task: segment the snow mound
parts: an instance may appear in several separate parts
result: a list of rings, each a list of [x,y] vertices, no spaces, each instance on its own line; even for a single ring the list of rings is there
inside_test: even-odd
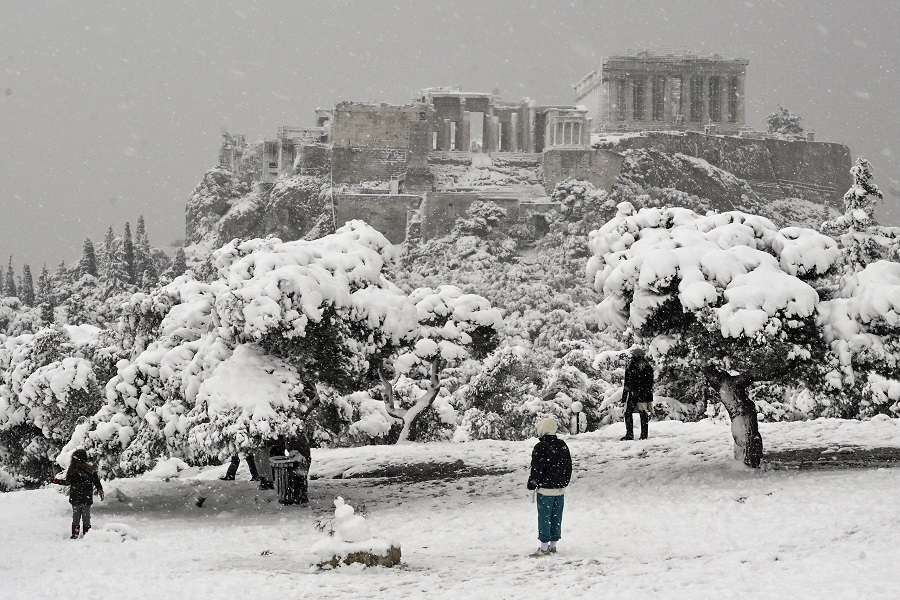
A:
[[[83,538],[84,543],[90,545],[101,543],[121,543],[129,540],[134,541],[138,540],[140,536],[137,530],[127,524],[121,523],[108,523],[100,529],[94,528]]]

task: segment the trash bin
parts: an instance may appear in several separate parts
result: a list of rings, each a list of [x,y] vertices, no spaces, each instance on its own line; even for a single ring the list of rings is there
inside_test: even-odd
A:
[[[287,459],[273,459],[271,461],[273,467],[275,488],[279,504],[289,504],[308,503],[307,490],[307,482],[308,466],[305,460]]]

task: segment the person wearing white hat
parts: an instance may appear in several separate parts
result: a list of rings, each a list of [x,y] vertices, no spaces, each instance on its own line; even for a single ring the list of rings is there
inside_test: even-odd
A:
[[[572,471],[571,456],[567,444],[556,436],[558,425],[554,418],[545,418],[536,424],[536,432],[539,440],[533,450],[529,478],[526,486],[536,494],[538,518],[538,535],[541,547],[530,556],[538,557],[557,552],[557,543],[561,537],[561,528],[565,491],[570,482]]]

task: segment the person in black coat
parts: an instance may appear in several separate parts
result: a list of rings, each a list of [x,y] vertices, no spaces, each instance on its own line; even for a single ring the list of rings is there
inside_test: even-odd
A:
[[[639,411],[641,432],[640,439],[647,439],[649,424],[649,412],[651,408],[653,399],[653,384],[654,380],[653,367],[646,358],[643,349],[637,347],[632,350],[631,359],[625,371],[623,398],[625,405],[624,419],[626,427],[626,434],[621,440],[633,440],[633,412]]]
[[[87,451],[80,448],[73,452],[65,479],[51,478],[51,483],[69,486],[69,501],[72,506],[73,512],[71,539],[79,538],[80,525],[83,521],[83,531],[85,535],[91,528],[91,510],[94,488],[98,491],[101,501],[104,499],[104,492],[95,466],[88,461]]]
[[[561,537],[561,526],[564,503],[564,493],[571,479],[572,469],[571,456],[567,444],[556,436],[558,425],[554,418],[545,418],[536,425],[536,430],[539,440],[532,452],[531,467],[527,487],[536,493],[538,516],[538,535],[541,546],[531,557],[537,557],[556,552],[557,543]]]

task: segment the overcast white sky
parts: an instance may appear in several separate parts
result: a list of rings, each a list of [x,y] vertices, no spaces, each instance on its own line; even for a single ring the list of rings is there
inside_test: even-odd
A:
[[[508,100],[528,96],[539,102],[573,103],[571,85],[599,64],[601,57],[630,48],[674,48],[749,57],[747,122],[762,129],[765,116],[781,104],[801,115],[818,139],[843,143],[874,163],[876,179],[895,208],[900,201],[900,77],[900,3],[893,0],[739,1],[724,0],[582,1],[457,0],[436,4],[427,0],[155,2],[79,0],[74,2],[0,0],[0,263],[11,254],[18,273],[26,261],[35,273],[43,263],[78,260],[85,236],[99,243],[110,223],[120,234],[124,223],[144,214],[151,243],[162,247],[183,236],[185,201],[205,170],[215,165],[222,130],[245,134],[252,140],[273,136],[279,125],[313,125],[313,109],[346,99],[407,103],[414,89],[457,82],[470,92],[498,89]],[[886,220],[900,225],[900,210],[894,209]]]

